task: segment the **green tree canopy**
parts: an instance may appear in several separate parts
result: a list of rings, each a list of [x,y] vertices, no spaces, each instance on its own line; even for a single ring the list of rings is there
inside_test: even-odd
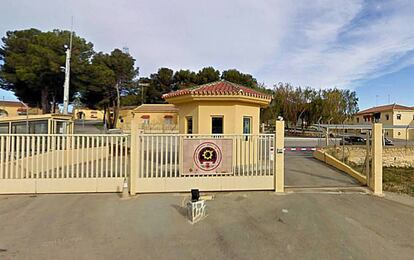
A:
[[[205,67],[198,72],[196,76],[197,78],[197,82],[199,85],[208,83],[220,80],[220,72],[212,67]]]
[[[177,86],[176,88],[184,89],[187,88],[197,85],[198,80],[197,79],[197,75],[196,73],[189,70],[180,70],[176,72],[175,73],[173,78],[174,84],[178,85]]]
[[[69,43],[70,35],[70,31],[54,30],[46,33],[36,29],[19,30],[6,32],[6,37],[2,37],[3,45],[0,49],[0,59],[3,63],[0,68],[0,87],[6,90],[13,91],[16,96],[24,102],[32,106],[41,107],[44,113],[50,112],[55,106],[63,100],[63,93],[64,71],[62,68],[65,64],[66,53],[66,47]],[[85,85],[83,78],[90,59],[94,52],[92,43],[87,42],[82,38],[74,35],[73,40],[71,67],[70,100],[79,88]]]
[[[166,102],[162,98],[163,94],[176,90],[174,82],[174,71],[168,68],[160,68],[157,73],[151,74],[149,79],[142,79],[141,82],[149,82],[150,86],[145,88],[145,103],[162,103]]]
[[[272,93],[263,86],[258,85],[257,80],[251,75],[242,73],[235,69],[225,70],[221,76],[220,72],[212,67],[204,67],[196,73],[189,70],[179,70],[174,73],[174,71],[168,68],[160,68],[157,73],[151,74],[149,78],[141,78],[140,83],[149,83],[149,86],[145,87],[139,87],[138,93],[146,103],[162,103],[166,102],[162,99],[162,95],[175,90],[189,88],[198,85],[219,81],[220,78],[228,81],[243,85],[247,87],[259,89],[270,94]],[[139,99],[129,97],[124,99],[138,101]]]
[[[80,89],[82,103],[91,108],[102,108],[107,116],[106,117],[109,128],[115,128],[118,120],[119,111],[122,93],[127,91],[135,86],[134,79],[138,73],[138,69],[133,68],[135,60],[128,54],[118,49],[114,49],[109,55],[101,52],[94,55],[91,64],[88,69],[88,78],[89,84],[83,88]]]
[[[245,86],[251,88],[257,88],[257,81],[252,75],[248,74],[241,73],[241,72],[235,69],[231,69],[222,72],[221,78],[228,81]]]
[[[262,121],[269,122],[278,116],[282,116],[290,127],[296,127],[300,120],[303,128],[305,122],[309,125],[317,123],[342,123],[351,118],[358,110],[358,99],[354,91],[332,88],[321,90],[317,90],[309,87],[303,88],[299,87],[295,87],[288,83],[279,83],[273,91],[273,99],[269,107],[262,111]]]

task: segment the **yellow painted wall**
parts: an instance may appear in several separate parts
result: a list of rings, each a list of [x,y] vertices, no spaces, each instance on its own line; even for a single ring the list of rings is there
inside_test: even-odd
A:
[[[366,185],[367,183],[366,177],[362,174],[356,171],[349,166],[343,163],[337,159],[327,153],[323,151],[315,151],[313,154],[314,158],[326,163],[326,164],[330,165],[339,170],[346,173],[352,177],[358,180],[361,184]]]
[[[82,108],[75,108],[73,111],[73,118],[76,119],[80,119],[78,113],[83,112],[85,117],[82,119],[89,120],[103,120],[104,116],[104,111],[102,110],[97,110]]]
[[[151,130],[158,131],[169,130],[173,130],[177,127],[178,121],[178,117],[177,113],[171,112],[133,112],[133,117],[138,119],[138,123],[139,129]],[[141,116],[149,116],[149,124],[147,125],[144,124],[144,120]],[[165,116],[170,116],[173,118],[171,119],[172,123],[171,124],[167,124],[167,119],[166,121]],[[132,129],[130,128],[130,123],[129,126],[128,130]],[[132,116],[131,119],[132,121]]]
[[[185,103],[177,105],[175,105],[179,108],[178,115],[179,133],[188,133],[186,132],[187,126],[187,117],[191,116],[193,119],[193,133],[197,133],[199,128],[198,127],[198,120],[199,116],[198,108],[196,103],[190,102],[192,103]]]
[[[26,108],[24,106],[20,107],[16,106],[12,106],[2,105],[1,107],[0,105],[0,109],[5,111],[7,112],[7,116],[2,116],[5,117],[14,117],[22,115],[25,115],[25,113],[19,113],[18,109],[24,108],[22,109]],[[30,108],[29,106],[28,110],[28,114],[31,115],[40,115],[42,114],[42,110],[38,108]]]
[[[243,134],[243,117],[247,116],[252,118],[251,127],[252,134],[259,134],[260,107],[257,105],[239,102],[204,101],[199,101],[197,102],[185,103],[176,105],[179,109],[179,129],[180,133],[186,133],[187,122],[186,118],[189,116],[193,116],[193,133],[204,134],[212,134],[212,116],[223,116],[223,127],[224,134]]]
[[[131,121],[133,117],[132,110],[133,109],[122,109],[119,111],[119,115],[117,124],[117,128],[124,130],[130,130],[131,128]]]
[[[403,126],[409,125],[414,126],[414,111],[401,111],[395,110],[394,112],[393,121],[394,125],[405,125]],[[414,130],[408,130],[408,133],[406,129],[394,129],[393,132],[393,138],[400,139],[406,139],[406,138],[410,139],[414,139]],[[401,114],[401,118],[400,120],[396,119],[398,114]]]
[[[406,126],[409,125],[414,125],[414,111],[398,110],[391,110],[387,111],[381,111],[381,117],[378,123],[382,123],[384,125],[397,125],[395,126],[402,125]],[[414,139],[414,130],[408,130],[402,129],[390,129],[388,130],[384,130],[386,137],[397,139],[401,139],[405,140],[408,136],[409,141]],[[365,122],[362,115],[357,115],[359,116],[354,116],[353,122],[356,124],[370,124],[373,122]],[[401,120],[397,120],[397,114],[401,114]],[[389,120],[386,119],[386,115],[389,115]],[[357,118],[359,118],[359,123],[357,122]]]

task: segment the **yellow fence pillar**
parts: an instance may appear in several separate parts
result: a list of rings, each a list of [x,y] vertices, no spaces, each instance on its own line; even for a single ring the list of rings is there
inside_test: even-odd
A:
[[[375,123],[377,124],[373,124],[372,133],[372,164],[370,177],[368,183],[369,186],[375,195],[382,195],[382,178],[383,172],[382,157],[383,147],[382,124]]]
[[[131,143],[130,152],[131,156],[130,171],[129,183],[130,195],[135,195],[137,191],[137,179],[139,174],[140,164],[140,143],[141,139],[139,129],[138,122],[137,118],[133,118],[131,122]]]
[[[284,121],[276,121],[274,147],[274,159],[273,157],[274,163],[274,180],[275,192],[284,192],[284,124],[285,126]]]

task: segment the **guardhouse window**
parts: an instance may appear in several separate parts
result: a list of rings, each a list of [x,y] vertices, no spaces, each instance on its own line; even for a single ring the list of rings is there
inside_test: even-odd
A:
[[[187,134],[192,134],[193,132],[193,122],[192,117],[188,117],[186,118],[187,120]]]
[[[389,115],[387,114],[385,116],[387,121],[388,119],[389,121]]]
[[[356,119],[356,120],[358,124],[360,120],[358,116]]]
[[[148,115],[143,115],[144,116],[141,116],[143,126],[144,125],[149,125],[150,116]]]
[[[167,125],[172,125],[173,123],[173,117],[170,115],[165,115],[164,118],[164,124]]]
[[[401,120],[401,114],[397,114],[396,118],[397,116],[397,120]]]
[[[243,117],[243,134],[251,134],[251,117]]]
[[[9,132],[9,124],[7,123],[2,123],[4,124],[0,124],[0,134],[8,134]]]
[[[215,116],[213,117],[212,118],[212,134],[223,134],[223,116]]]

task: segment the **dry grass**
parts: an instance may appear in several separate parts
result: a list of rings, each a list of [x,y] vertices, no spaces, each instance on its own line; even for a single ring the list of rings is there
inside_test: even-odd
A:
[[[386,191],[401,193],[410,194],[408,195],[414,196],[414,168],[403,168],[387,167],[383,167],[383,189]],[[357,171],[364,175],[365,175],[364,166],[362,165],[356,165],[345,160],[345,163]],[[336,153],[331,151],[329,153],[339,160],[343,159]]]
[[[385,168],[384,166],[383,173],[383,186],[384,190],[393,192],[404,193],[414,196],[414,168]]]

